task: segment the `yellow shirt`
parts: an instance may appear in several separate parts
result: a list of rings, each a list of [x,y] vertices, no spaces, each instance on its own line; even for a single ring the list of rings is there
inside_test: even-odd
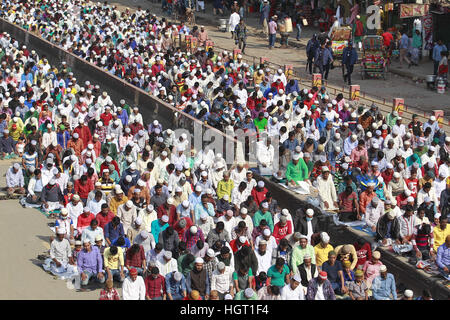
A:
[[[258,85],[259,84],[262,82],[265,76],[264,74],[260,75],[258,72],[254,72],[254,76],[253,74],[254,79],[254,83]]]
[[[321,242],[314,247],[314,249],[316,257],[316,265],[318,266],[322,266],[323,263],[328,260],[328,253],[331,251],[333,251],[333,245],[332,247],[329,243],[324,249],[323,247],[321,244]]]
[[[113,197],[110,202],[110,209],[116,216],[117,214],[117,210],[119,205],[126,203],[128,201],[128,197],[124,195],[123,195],[121,200],[120,201]]]
[[[104,250],[104,268],[109,267],[111,270],[120,269],[120,266],[124,266],[124,257],[123,250],[121,247],[117,247],[118,251],[116,255],[114,255],[110,254],[110,249],[109,247]]]
[[[435,227],[433,232],[434,234],[434,243],[433,248],[436,253],[438,248],[438,247],[442,245],[444,243],[447,236],[450,235],[450,227],[447,225],[445,230],[442,230],[439,225]]]

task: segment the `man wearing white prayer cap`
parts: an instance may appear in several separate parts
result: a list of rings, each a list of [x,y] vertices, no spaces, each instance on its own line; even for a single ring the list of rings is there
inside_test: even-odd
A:
[[[256,292],[251,288],[248,288],[244,290],[240,290],[240,291],[236,293],[234,300],[258,300],[258,296]]]
[[[290,283],[285,285],[281,290],[281,300],[305,300],[305,296],[303,288],[300,284],[301,284],[301,278],[299,273],[297,273],[290,279]]]
[[[58,228],[56,238],[51,242],[50,249],[50,258],[46,259],[43,265],[44,270],[49,271],[57,276],[63,276],[69,278],[75,274],[74,266],[69,264],[69,260],[72,256],[72,251],[69,240],[68,241],[65,237],[66,232],[65,228]]]
[[[338,200],[336,190],[333,179],[330,175],[330,169],[326,166],[322,166],[322,173],[317,179],[317,188],[319,192],[319,196],[321,201],[321,209],[329,211],[334,211],[339,210],[338,204]]]
[[[186,282],[187,286],[186,287],[188,295],[194,290],[198,291],[203,301],[204,300],[208,300],[211,288],[210,287],[210,281],[209,276],[207,271],[204,267],[204,259],[200,257],[196,257],[194,261],[194,269],[187,273],[186,278]]]
[[[118,206],[117,211],[117,215],[120,219],[123,225],[125,235],[126,234],[128,234],[128,230],[133,227],[132,226],[137,218],[137,209],[136,207],[131,200],[129,200],[123,204]]]

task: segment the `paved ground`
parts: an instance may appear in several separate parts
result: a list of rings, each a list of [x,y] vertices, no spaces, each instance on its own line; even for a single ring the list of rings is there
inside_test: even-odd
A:
[[[23,209],[17,200],[1,200],[0,205],[0,243],[5,244],[5,249],[0,266],[0,274],[5,275],[0,292],[0,300],[16,299],[31,300],[35,299],[52,300],[99,299],[99,291],[78,292],[73,289],[68,289],[65,281],[54,279],[52,275],[46,273],[39,265],[42,261],[38,260],[37,256],[49,249],[49,237],[52,233],[47,224],[52,221],[34,209]],[[9,161],[0,161],[0,187],[4,187],[6,182],[4,176],[10,165]]]
[[[353,75],[353,84],[361,85],[361,91],[373,96],[390,101],[394,98],[401,97],[405,99],[405,104],[414,107],[419,111],[431,111],[435,109],[443,109],[447,118],[450,114],[449,91],[444,94],[438,94],[434,91],[428,90],[425,83],[418,83],[412,79],[432,73],[432,65],[426,56],[419,67],[413,67],[409,69],[405,66],[399,70],[399,62],[393,61],[392,70],[402,75],[389,73],[389,80],[369,79],[361,80],[359,65],[355,67]],[[287,64],[294,65],[295,71],[305,79],[310,79],[310,75],[305,72],[306,57],[305,52],[306,43],[317,30],[311,27],[305,27],[299,42],[295,40],[296,31],[291,34],[290,43],[293,47],[286,49],[279,48],[280,44],[276,44],[277,48],[268,51],[266,39],[260,36],[258,14],[252,14],[245,20],[250,32],[247,41],[246,58],[253,62],[253,56],[257,62],[261,56],[269,58],[271,62],[282,65]],[[211,4],[206,3],[206,13],[196,13],[197,25],[204,24],[215,46],[231,50],[235,47],[234,40],[230,39],[230,33],[218,31],[219,19],[230,17],[213,16]],[[109,2],[122,8],[127,5],[132,10],[139,5],[144,9],[149,9],[158,16],[166,16],[161,10],[161,3],[153,3],[147,0],[114,0]],[[345,86],[340,67],[330,71],[329,83],[339,87]]]

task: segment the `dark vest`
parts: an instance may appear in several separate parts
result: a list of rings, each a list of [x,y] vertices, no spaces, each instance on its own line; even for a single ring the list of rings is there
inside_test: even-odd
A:
[[[203,267],[203,270],[199,272],[194,271],[194,270],[190,272],[191,280],[191,289],[199,291],[200,295],[204,296],[206,292],[206,281],[207,273],[205,269]]]
[[[301,282],[302,286],[307,287],[309,282],[307,278],[307,274],[305,268],[304,263],[303,263],[298,266],[298,270],[301,278]],[[316,266],[315,264],[311,264],[311,275],[313,279],[314,275],[314,274],[316,270]]]

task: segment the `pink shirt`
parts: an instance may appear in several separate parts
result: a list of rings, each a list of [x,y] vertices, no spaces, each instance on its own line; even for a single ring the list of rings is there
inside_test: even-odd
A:
[[[361,156],[365,156],[366,160],[368,160],[368,156],[367,151],[365,148],[363,148],[360,150],[357,149],[359,148],[356,148],[352,150],[351,154],[351,158],[352,162],[358,162]]]
[[[276,22],[272,20],[273,21],[269,22],[268,27],[270,35],[271,34],[276,34],[277,28],[277,24]]]
[[[372,263],[372,261],[366,261],[363,267],[363,270],[366,281],[367,286],[370,288],[371,286],[371,284],[375,277],[379,275],[380,273],[380,266],[383,264],[379,261],[375,264]]]

